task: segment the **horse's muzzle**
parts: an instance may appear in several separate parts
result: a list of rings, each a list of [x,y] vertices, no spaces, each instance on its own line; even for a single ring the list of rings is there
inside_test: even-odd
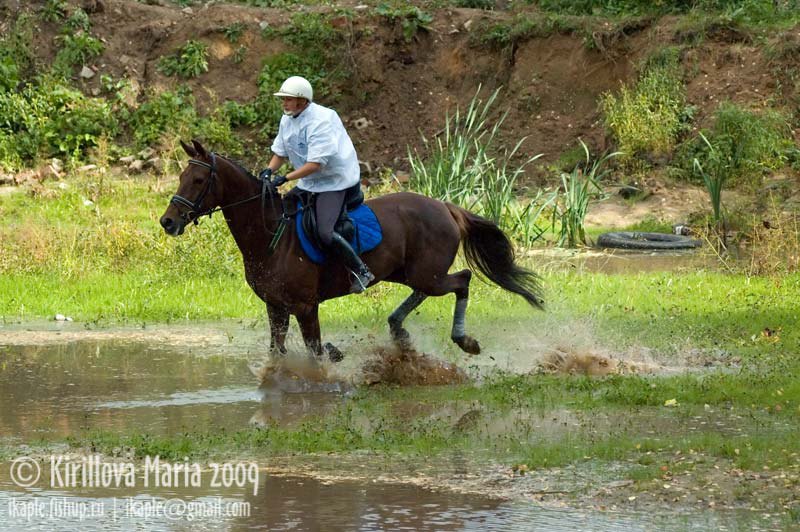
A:
[[[160,223],[166,233],[172,236],[178,236],[183,234],[185,228],[185,224],[182,219],[178,218],[176,219],[169,216],[166,214],[160,218]]]

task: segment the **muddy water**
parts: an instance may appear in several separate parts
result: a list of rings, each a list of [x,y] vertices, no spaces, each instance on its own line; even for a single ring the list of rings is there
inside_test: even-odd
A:
[[[102,494],[92,493],[68,494],[58,491],[22,492],[0,479],[0,530],[71,530],[100,531],[123,530],[320,530],[331,531],[414,530],[418,531],[483,530],[534,530],[551,531],[604,530],[608,531],[767,530],[775,526],[761,516],[747,512],[670,515],[657,515],[635,512],[601,511],[546,507],[524,502],[507,502],[490,498],[427,490],[404,484],[344,481],[340,482],[322,482],[312,478],[266,474],[257,495],[223,490],[156,490],[134,493],[113,489]],[[183,509],[172,513],[171,519],[154,516],[142,517],[143,508],[153,508],[160,503]],[[22,509],[36,506],[41,509],[39,516],[27,519]],[[224,515],[203,516],[201,512],[214,512],[217,507]],[[71,508],[83,508],[85,515],[81,518]]]
[[[49,331],[34,332],[6,327],[0,336],[0,442],[8,446],[42,439],[56,439],[94,429],[171,434],[188,430],[239,429],[254,423],[298,423],[308,415],[319,415],[347,400],[347,386],[337,382],[323,387],[294,382],[274,382],[271,388],[259,388],[251,366],[257,352],[263,352],[262,332],[243,330],[242,326],[201,328],[103,331],[84,331],[72,325]],[[285,476],[292,469],[261,462],[259,493],[203,486],[195,488],[73,489],[18,488],[9,478],[10,463],[0,463],[0,530],[247,530],[251,529],[278,530],[453,530],[476,529],[501,530],[751,530],[767,526],[758,515],[736,512],[653,516],[632,510],[607,512],[537,505],[529,501],[504,502],[500,493],[465,494],[449,489],[433,491],[406,483],[376,482],[368,476],[352,477],[351,471],[363,471],[364,464],[342,463],[341,475],[314,476]],[[543,415],[515,410],[506,418],[488,420],[461,405],[443,405],[427,415],[450,418],[465,429],[491,433],[513,431],[524,420],[538,435],[568,431],[605,431],[618,425],[620,419],[612,415],[593,419],[591,426],[568,411]],[[205,512],[219,512],[219,507],[232,504],[240,516],[205,516],[185,513],[169,519],[158,516],[145,519],[135,509],[154,502],[163,504],[173,499],[204,505]],[[98,515],[77,517],[66,509],[70,503],[90,505]],[[38,505],[45,515],[27,519],[20,508]],[[399,416],[416,412],[420,405],[398,405]],[[653,430],[663,430],[654,420]]]
[[[232,354],[224,355],[218,341],[197,341],[198,331],[181,336],[189,343],[206,344],[183,352],[161,340],[153,342],[140,338],[102,339],[77,341],[68,335],[69,342],[40,346],[37,335],[28,335],[36,345],[3,345],[0,339],[0,438],[13,440],[52,439],[80,433],[86,429],[129,430],[133,427],[140,431],[158,434],[174,433],[201,427],[216,427],[236,430],[254,423],[296,423],[308,414],[320,414],[340,403],[342,394],[322,393],[286,394],[274,389],[258,388],[249,357],[238,347],[231,348]],[[24,337],[8,333],[6,339]]]
[[[547,249],[533,251],[528,254],[536,261],[537,268],[556,270],[565,269],[612,274],[621,274],[643,272],[668,271],[688,271],[706,268],[718,268],[718,264],[712,256],[695,250],[679,251],[659,251],[649,252],[618,250],[608,250],[603,252],[596,250],[576,250]]]

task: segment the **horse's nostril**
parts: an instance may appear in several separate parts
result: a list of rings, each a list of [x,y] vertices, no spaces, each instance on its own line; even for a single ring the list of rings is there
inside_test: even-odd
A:
[[[172,228],[174,223],[172,219],[166,216],[161,218],[160,223],[162,227],[166,230],[168,230]]]

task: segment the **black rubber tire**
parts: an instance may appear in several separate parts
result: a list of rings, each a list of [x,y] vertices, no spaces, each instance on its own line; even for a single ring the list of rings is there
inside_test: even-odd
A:
[[[677,235],[664,233],[640,232],[613,232],[601,234],[598,238],[597,243],[598,247],[646,250],[667,250],[688,249],[702,246],[702,241],[681,235]]]

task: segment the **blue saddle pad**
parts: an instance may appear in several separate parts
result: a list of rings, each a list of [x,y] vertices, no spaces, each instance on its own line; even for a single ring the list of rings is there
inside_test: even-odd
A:
[[[382,230],[379,222],[373,210],[363,203],[354,210],[348,212],[348,216],[353,222],[355,227],[354,236],[349,242],[358,255],[372,250],[382,242]],[[325,254],[319,248],[314,245],[303,229],[302,224],[302,214],[298,213],[295,217],[296,229],[300,239],[303,250],[313,263],[321,264],[325,263]]]

